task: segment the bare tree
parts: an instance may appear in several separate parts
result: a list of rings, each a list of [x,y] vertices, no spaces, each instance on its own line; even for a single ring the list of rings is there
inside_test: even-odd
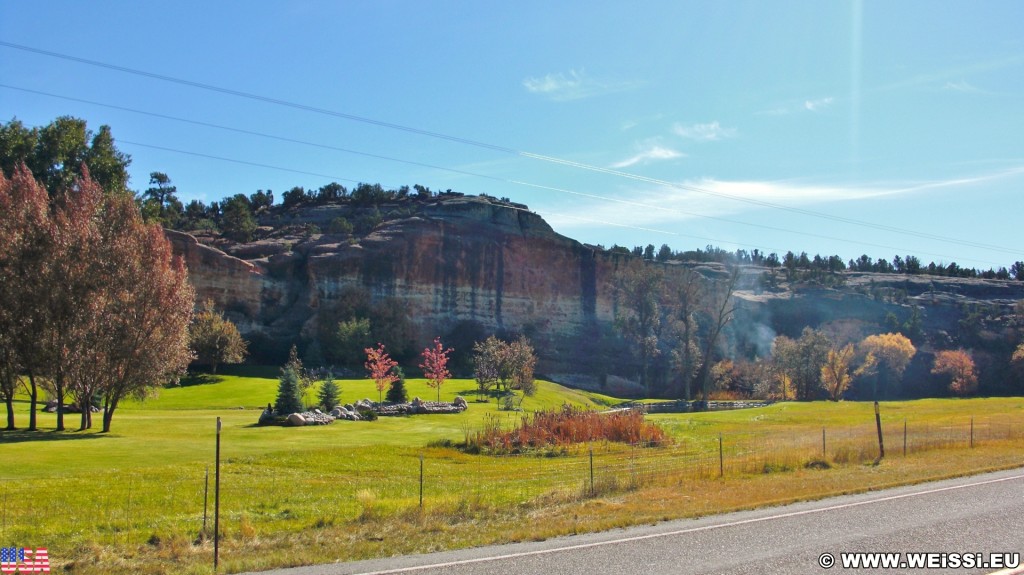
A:
[[[650,362],[658,353],[658,334],[661,323],[660,305],[664,275],[661,269],[653,265],[637,261],[620,270],[616,275],[615,282],[618,297],[621,304],[617,309],[616,324],[635,348],[641,369],[641,384],[648,395],[650,391],[648,374]]]
[[[714,349],[724,329],[732,319],[736,308],[733,296],[740,276],[740,267],[732,266],[727,277],[723,280],[710,282],[706,289],[704,298],[706,311],[709,319],[709,323],[700,365],[695,380],[701,387],[703,402],[708,400],[710,389],[710,371]]]

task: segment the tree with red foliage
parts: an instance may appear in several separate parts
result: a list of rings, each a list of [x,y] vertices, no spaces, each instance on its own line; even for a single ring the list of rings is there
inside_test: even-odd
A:
[[[450,348],[444,349],[439,337],[435,337],[432,347],[425,348],[421,355],[423,361],[419,366],[423,371],[426,378],[428,386],[437,390],[438,398],[440,402],[440,389],[447,378],[451,377],[451,373],[447,369],[447,364],[449,360],[449,356],[454,350]]]
[[[182,373],[190,358],[187,329],[195,299],[182,260],[172,257],[170,245],[159,226],[145,225],[130,193],[104,191],[83,165],[80,178],[44,200],[45,192],[24,166],[18,168],[10,182],[0,181],[0,208],[13,198],[16,217],[6,218],[0,228],[0,264],[6,315],[15,314],[14,348],[0,359],[17,362],[28,377],[33,397],[36,377],[45,377],[58,407],[57,430],[64,430],[63,403],[67,394],[73,395],[82,409],[82,429],[90,428],[92,400],[98,393],[104,396],[104,431],[108,431],[119,400],[129,395],[138,397]]]
[[[44,264],[53,247],[53,235],[52,222],[49,216],[49,197],[45,188],[36,181],[27,167],[22,163],[7,177],[0,170],[0,240],[0,307],[0,394],[7,406],[7,429],[15,429],[13,401],[22,374],[27,376],[30,401],[29,430],[37,430],[37,405],[39,388],[36,376],[41,374],[40,367],[47,364],[38,343],[46,322],[29,320],[29,318],[41,318],[47,310],[45,298],[39,297],[48,290],[48,269]]]
[[[376,387],[379,393],[379,402],[381,402],[384,390],[399,378],[392,372],[392,368],[398,365],[387,353],[383,344],[379,343],[377,348],[364,348],[367,355],[367,360],[364,364],[370,376],[375,382]]]
[[[950,377],[949,389],[953,393],[960,396],[966,396],[976,391],[978,383],[974,362],[969,353],[961,349],[956,350],[945,350],[937,352],[931,372],[937,375],[946,375]]]

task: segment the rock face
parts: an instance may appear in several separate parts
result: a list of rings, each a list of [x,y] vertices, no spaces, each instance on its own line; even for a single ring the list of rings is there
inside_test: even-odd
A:
[[[250,351],[277,362],[294,342],[302,346],[316,337],[317,316],[332,306],[347,287],[364,288],[376,301],[394,297],[407,303],[420,346],[468,321],[487,334],[501,331],[528,333],[540,356],[539,372],[572,384],[588,387],[601,372],[635,376],[621,341],[611,354],[606,343],[597,343],[615,320],[616,308],[613,280],[617,269],[641,263],[636,258],[585,245],[555,233],[542,218],[520,206],[479,197],[457,197],[409,206],[378,206],[390,216],[361,238],[312,232],[310,227],[328,228],[335,217],[354,217],[352,207],[325,205],[274,211],[261,217],[262,229],[283,230],[307,225],[305,233],[283,233],[247,244],[212,247],[185,233],[167,231],[176,253],[183,255],[200,300],[210,299],[232,319],[250,342]],[[764,270],[752,267],[742,283],[736,320],[725,337],[731,346],[766,353],[775,334],[798,335],[801,327],[848,321],[881,326],[889,312],[906,319],[913,304],[923,308],[928,330],[955,330],[962,303],[979,300],[1005,307],[1024,298],[1024,283],[847,273],[847,285],[840,288],[793,288],[786,286],[766,294],[754,287]],[[669,285],[688,266],[663,264]],[[709,278],[722,272],[710,265],[693,269]],[[902,299],[879,297],[878,292],[903,294]]]
[[[260,345],[284,348],[314,336],[318,311],[330,306],[346,287],[366,288],[374,298],[396,297],[407,303],[420,340],[425,341],[450,332],[459,322],[473,322],[489,333],[504,330],[529,332],[539,347],[553,347],[563,353],[594,325],[614,320],[611,280],[614,270],[630,258],[586,246],[556,233],[539,216],[523,209],[496,204],[480,198],[459,198],[426,206],[414,216],[387,221],[357,242],[344,236],[325,234],[269,240],[228,248],[246,260],[199,242],[193,235],[167,231],[176,253],[183,255],[199,300],[210,299],[236,323],[244,336]],[[317,222],[328,218],[331,214],[316,213]]]

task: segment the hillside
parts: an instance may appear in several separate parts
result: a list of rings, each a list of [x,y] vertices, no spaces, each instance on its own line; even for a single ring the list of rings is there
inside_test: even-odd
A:
[[[628,342],[614,324],[624,304],[616,299],[615,274],[637,266],[656,266],[663,271],[667,293],[695,272],[706,284],[727,274],[719,263],[649,262],[624,250],[585,245],[556,233],[542,218],[521,205],[489,198],[445,194],[427,199],[411,197],[373,204],[338,202],[273,207],[260,213],[255,241],[240,244],[212,234],[167,233],[177,251],[185,257],[200,299],[212,299],[241,328],[256,361],[280,364],[292,343],[313,363],[345,364],[335,336],[339,321],[371,315],[375,326],[386,325],[387,344],[399,357],[410,358],[437,334],[457,351],[456,369],[469,370],[466,354],[474,342],[490,334],[528,334],[541,356],[539,371],[554,380],[584,388],[603,389],[624,395],[637,394],[637,363]],[[1014,306],[1024,298],[1024,282],[844,271],[811,277],[745,264],[736,290],[736,317],[723,334],[719,357],[752,359],[767,354],[775,335],[799,336],[804,327],[823,329],[851,340],[916,321],[915,343],[922,351],[909,373],[926,374],[930,350],[957,347],[979,348],[995,366],[1015,343],[1020,320]],[[661,371],[655,374],[655,394],[673,396],[669,362],[663,357]],[[910,395],[935,395],[934,383],[926,382]]]

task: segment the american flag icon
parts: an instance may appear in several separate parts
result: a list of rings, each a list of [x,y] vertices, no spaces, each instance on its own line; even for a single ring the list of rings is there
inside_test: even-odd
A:
[[[34,550],[29,548],[7,547],[0,547],[0,572],[4,575],[38,573],[51,573],[47,548],[38,548]]]

